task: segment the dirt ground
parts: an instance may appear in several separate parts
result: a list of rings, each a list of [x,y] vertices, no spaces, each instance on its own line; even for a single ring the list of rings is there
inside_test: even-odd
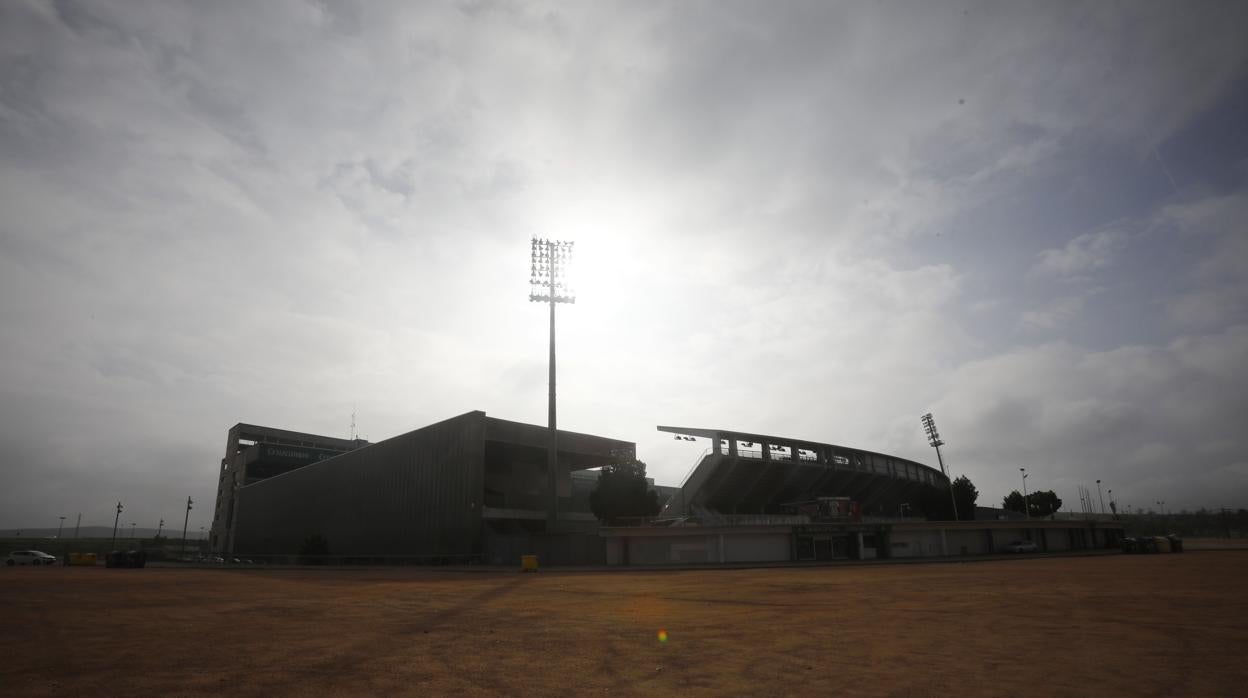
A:
[[[913,695],[1243,695],[1248,685],[1248,599],[1245,592],[1248,552],[1198,552],[1172,555],[1029,559],[990,562],[662,572],[461,572],[396,569],[343,570],[0,568],[0,684],[5,695],[390,694]]]

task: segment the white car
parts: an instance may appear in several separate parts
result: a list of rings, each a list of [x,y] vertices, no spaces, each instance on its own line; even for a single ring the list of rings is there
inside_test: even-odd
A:
[[[1012,553],[1033,553],[1038,552],[1038,547],[1034,542],[1028,541],[1020,541],[1014,541],[1006,545],[1005,550]]]
[[[40,551],[26,550],[28,551],[15,551],[11,552],[5,561],[6,566],[25,565],[52,565],[57,562],[57,558],[53,556]]]

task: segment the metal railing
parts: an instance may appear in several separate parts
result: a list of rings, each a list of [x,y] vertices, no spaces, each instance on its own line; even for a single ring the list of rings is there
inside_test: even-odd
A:
[[[483,554],[449,555],[304,555],[292,554],[270,555],[240,555],[229,556],[207,556],[177,560],[175,562],[197,566],[244,568],[267,566],[327,566],[340,567],[363,566],[433,566],[474,565],[483,563]]]
[[[724,515],[716,514],[704,508],[694,505],[695,513],[683,516],[665,517],[622,517],[613,521],[610,527],[626,528],[635,527],[724,527],[778,525],[805,525],[812,522],[808,515],[770,515],[764,514]]]

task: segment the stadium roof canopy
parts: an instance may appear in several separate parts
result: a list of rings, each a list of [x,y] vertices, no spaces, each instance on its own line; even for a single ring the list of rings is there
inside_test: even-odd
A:
[[[860,502],[864,513],[897,513],[901,505],[934,489],[948,487],[948,478],[938,470],[916,462],[882,453],[786,437],[717,429],[659,426],[657,430],[688,439],[710,439],[711,446],[664,507],[663,516],[685,516],[697,514],[781,514],[784,504],[828,496],[844,496]]]

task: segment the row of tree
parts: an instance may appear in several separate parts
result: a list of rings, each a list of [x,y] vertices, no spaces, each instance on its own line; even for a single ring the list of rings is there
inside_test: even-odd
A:
[[[1025,512],[1032,517],[1039,518],[1047,517],[1059,511],[1062,505],[1062,501],[1052,490],[1031,492],[1025,496],[1014,490],[1003,499],[1003,509],[1021,513]]]

